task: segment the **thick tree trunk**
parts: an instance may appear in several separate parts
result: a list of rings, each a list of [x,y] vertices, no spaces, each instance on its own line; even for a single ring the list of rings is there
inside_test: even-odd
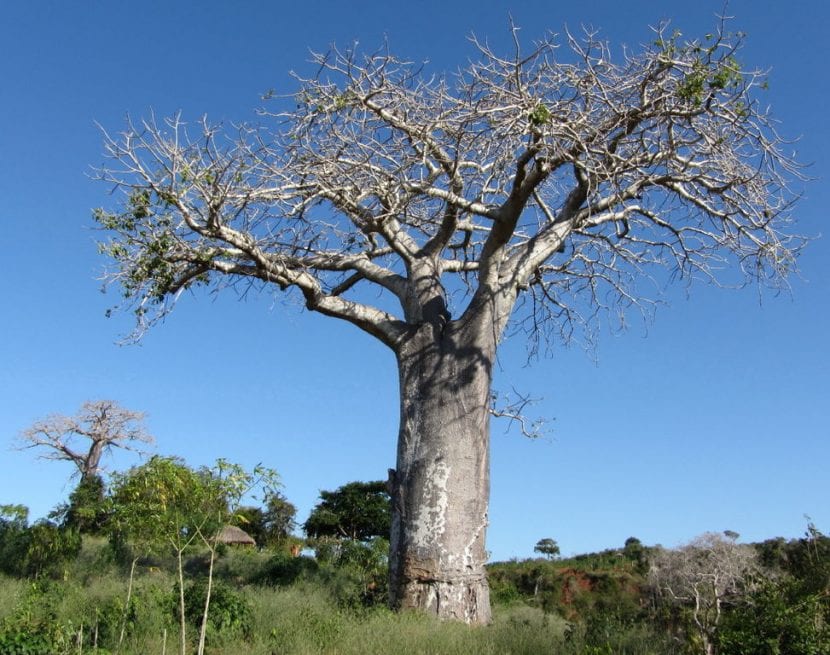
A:
[[[495,352],[495,334],[481,334],[457,321],[442,327],[424,325],[398,350],[401,402],[401,417],[396,470],[390,472],[390,491],[394,500],[390,555],[390,603],[398,609],[416,608],[446,619],[460,620],[473,624],[486,624],[491,620],[489,590],[485,572],[485,535],[488,522],[489,484],[489,415],[491,371]]]

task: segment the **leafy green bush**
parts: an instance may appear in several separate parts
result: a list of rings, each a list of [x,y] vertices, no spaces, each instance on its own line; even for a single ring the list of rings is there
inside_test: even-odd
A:
[[[82,478],[78,485],[69,496],[69,502],[64,506],[59,506],[51,515],[59,519],[63,527],[73,528],[84,534],[101,534],[106,528],[109,518],[109,514],[105,499],[105,483],[100,475],[94,474]]]
[[[823,594],[802,595],[797,583],[790,578],[775,582],[769,581],[743,603],[726,615],[719,631],[720,654],[725,655],[742,655],[747,652],[756,655],[824,655],[830,652],[830,598]]]
[[[251,548],[228,547],[225,553],[214,562],[214,577],[223,579],[232,584],[251,582],[260,578],[266,566],[272,558],[272,554]]]
[[[21,624],[17,625],[4,625],[0,630],[0,652],[4,655],[51,655],[57,651],[57,646],[53,638],[53,633],[45,629],[42,625]]]
[[[208,615],[208,628],[214,634],[221,634],[246,637],[250,637],[251,623],[251,609],[245,598],[238,592],[222,581],[214,580],[211,591],[211,596]],[[186,587],[185,598],[185,612],[187,620],[194,626],[200,626],[205,606],[205,600],[207,588],[207,579],[193,582]],[[174,607],[177,613],[178,608]]]
[[[335,548],[321,563],[317,576],[329,591],[339,606],[347,608],[363,608],[386,603],[388,595],[388,556],[389,542],[383,538],[377,537],[368,541],[345,539],[334,544]]]
[[[61,616],[60,607],[66,593],[64,586],[47,582],[31,583],[22,599],[12,613],[6,616],[0,627],[0,652],[4,655],[49,655],[62,652],[69,646],[77,632],[72,622]]]
[[[26,548],[23,560],[23,572],[27,575],[37,578],[43,575],[60,575],[68,563],[78,555],[81,549],[82,540],[79,532],[72,528],[61,528],[49,522],[42,521],[35,524],[26,531],[25,538]]]
[[[287,586],[316,573],[319,568],[317,561],[306,557],[295,557],[282,553],[278,553],[272,557],[256,572],[248,578],[249,582],[270,586]]]

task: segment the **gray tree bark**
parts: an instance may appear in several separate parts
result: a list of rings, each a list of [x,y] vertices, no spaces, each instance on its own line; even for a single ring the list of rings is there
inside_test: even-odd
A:
[[[441,325],[424,324],[407,339],[398,352],[400,382],[401,412],[396,471],[390,471],[393,512],[390,555],[390,600],[393,607],[421,609],[440,618],[483,624],[490,622],[489,590],[484,566],[486,562],[485,537],[488,520],[489,484],[489,415],[491,375],[496,343],[495,335],[476,331],[476,322],[461,320]]]

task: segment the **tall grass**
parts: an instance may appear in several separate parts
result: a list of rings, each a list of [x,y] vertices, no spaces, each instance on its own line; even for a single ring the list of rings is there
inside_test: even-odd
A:
[[[673,652],[640,625],[611,624],[587,628],[521,602],[495,605],[492,626],[476,627],[441,622],[418,613],[393,613],[382,607],[362,607],[354,593],[344,593],[340,582],[313,567],[300,567],[290,576],[274,576],[274,563],[260,553],[230,553],[216,567],[231,598],[229,608],[245,606],[240,616],[246,625],[216,626],[207,634],[207,655],[384,655],[397,652],[415,655],[585,655],[657,655]],[[123,617],[127,617],[126,637],[119,655],[172,655],[178,651],[175,575],[163,566],[139,566],[130,606],[125,608],[128,570],[113,559],[104,543],[91,541],[67,574],[69,579],[35,584],[0,576],[0,633],[31,634],[34,643],[49,643],[30,653],[96,653],[115,653]],[[198,593],[198,577],[194,580],[187,593]],[[222,607],[217,596],[216,618],[222,617]],[[77,635],[83,632],[83,643],[78,643]]]
[[[31,585],[28,581],[12,578],[4,574],[0,574],[0,623],[12,615],[24,598]]]
[[[524,655],[560,652],[563,646],[566,623],[561,619],[544,615],[541,610],[523,606],[496,608],[495,621],[491,626],[474,628],[460,624],[443,623],[425,615],[414,613],[396,614],[382,608],[359,611],[342,609],[332,601],[326,590],[308,582],[284,589],[251,588],[247,590],[252,604],[256,647],[249,651],[253,655],[271,653],[282,655],[336,654],[341,655],[383,655],[396,652],[418,655],[466,655],[473,652],[488,655]]]

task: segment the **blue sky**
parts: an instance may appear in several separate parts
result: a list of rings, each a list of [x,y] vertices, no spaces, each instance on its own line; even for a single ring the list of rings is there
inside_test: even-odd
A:
[[[690,37],[712,31],[723,3],[595,2],[362,2],[356,10],[347,2],[7,2],[0,13],[0,300],[0,503],[24,502],[40,517],[71,492],[70,467],[10,449],[18,432],[49,412],[72,414],[87,399],[111,398],[131,409],[145,411],[160,453],[180,455],[193,465],[210,464],[219,456],[250,466],[260,462],[277,469],[303,521],[321,489],[381,477],[394,463],[398,405],[393,355],[352,327],[304,312],[278,295],[185,297],[174,313],[135,347],[115,344],[131,328],[129,316],[103,317],[118,294],[101,294],[98,279],[105,263],[96,252],[90,209],[108,203],[108,188],[89,179],[90,168],[102,163],[102,140],[94,122],[118,132],[126,115],[169,114],[180,109],[191,119],[253,120],[263,92],[292,90],[288,70],[309,71],[308,50],[357,41],[370,50],[387,38],[394,53],[451,71],[473,54],[466,38],[471,32],[507,48],[511,14],[527,41],[549,30],[593,24],[611,43],[635,46],[652,39],[648,27],[666,18]],[[488,543],[494,559],[530,556],[538,538],[555,537],[566,554],[619,546],[632,534],[648,544],[675,545],[707,530],[735,529],[746,540],[802,534],[808,513],[821,531],[829,531],[830,282],[827,239],[818,239],[805,251],[790,294],[675,287],[651,324],[637,322],[624,335],[602,334],[595,352],[563,347],[529,366],[521,339],[503,344],[496,384],[544,397],[536,411],[553,419],[550,436],[532,442],[494,422],[491,521]],[[796,211],[799,232],[820,236],[828,203],[828,50],[825,31],[830,12],[823,1],[763,4],[734,0],[727,7],[735,28],[748,32],[745,64],[771,68],[769,102],[815,181],[807,185]],[[111,466],[125,468],[132,460],[118,458]]]

